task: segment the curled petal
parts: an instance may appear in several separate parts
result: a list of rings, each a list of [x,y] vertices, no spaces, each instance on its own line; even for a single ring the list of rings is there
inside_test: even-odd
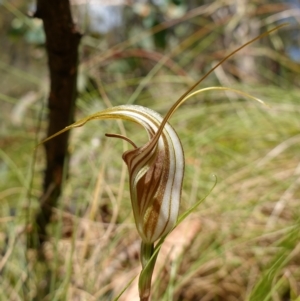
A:
[[[130,179],[130,187],[131,199],[136,223],[138,231],[144,242],[151,243],[172,230],[177,220],[180,202],[182,185],[184,170],[184,155],[181,143],[174,129],[167,123],[158,139],[157,143],[153,143],[157,131],[162,121],[162,117],[155,112],[146,108],[135,106],[126,107],[134,115],[138,114],[143,121],[142,122],[148,133],[150,141],[143,146],[123,153],[123,159],[126,163],[128,167]]]
[[[150,244],[173,229],[177,220],[180,202],[182,185],[184,170],[184,155],[181,143],[174,129],[167,122],[158,138],[156,134],[159,128],[163,119],[159,114],[147,108],[133,105],[124,105],[105,110],[101,113],[101,119],[112,118],[118,118],[132,121],[141,125],[146,129],[150,141],[143,146],[123,153],[123,159],[128,167],[130,182],[130,190],[132,206],[135,220],[138,231],[143,241]],[[128,138],[113,135],[116,137],[125,138],[128,142]],[[100,117],[98,114],[97,119]]]
[[[124,105],[106,109],[96,113],[76,122],[68,127],[43,141],[42,143],[72,128],[83,126],[86,122],[96,119],[120,119],[134,122],[143,126],[148,133],[149,141],[143,147],[137,147],[129,138],[115,134],[107,134],[107,136],[124,139],[133,145],[134,149],[123,153],[123,159],[128,166],[130,185],[130,190],[132,206],[137,229],[142,239],[146,243],[152,243],[172,230],[176,223],[179,209],[184,169],[184,155],[181,143],[175,131],[168,122],[165,122],[162,129],[162,124],[163,118],[158,114],[152,110],[141,106],[131,105]]]

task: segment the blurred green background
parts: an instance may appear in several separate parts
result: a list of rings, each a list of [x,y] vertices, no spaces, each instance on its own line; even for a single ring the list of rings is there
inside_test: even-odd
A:
[[[228,301],[300,300],[300,242],[299,238],[300,190],[299,130],[300,126],[300,40],[299,33],[300,7],[298,1],[256,1],[252,0],[182,1],[178,0],[126,1],[87,1],[73,0],[72,5],[73,17],[83,35],[80,50],[76,120],[107,107],[128,103],[146,106],[164,115],[175,101],[195,82],[231,51],[267,30],[285,22],[289,25],[245,48],[217,69],[199,87],[226,86],[244,91],[265,101],[266,107],[231,92],[207,92],[191,99],[177,111],[170,121],[182,139],[186,160],[186,173],[182,196],[182,212],[209,192],[216,176],[218,183],[209,196],[167,243],[171,247],[161,254],[163,264],[158,265],[154,279],[153,300]],[[41,197],[45,155],[41,146],[34,157],[34,146],[44,138],[47,125],[47,97],[49,85],[45,39],[41,20],[28,17],[35,11],[35,1],[0,0],[0,203],[0,300],[37,300],[37,292],[48,280],[49,294],[42,300],[113,300],[139,271],[138,239],[131,212],[126,170],[120,156],[129,145],[104,137],[105,132],[123,132],[139,145],[146,141],[146,134],[135,125],[110,122],[93,122],[72,132],[69,150],[71,158],[70,170],[58,208],[53,208],[53,218],[48,230],[49,240],[44,247],[47,262],[41,263],[35,251],[27,248],[26,238]],[[137,300],[137,288],[133,283],[119,300]]]

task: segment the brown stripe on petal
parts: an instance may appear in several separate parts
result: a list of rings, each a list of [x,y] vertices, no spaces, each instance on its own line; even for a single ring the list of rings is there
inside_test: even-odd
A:
[[[164,218],[164,225],[160,231],[162,233],[164,232],[169,222],[170,210],[168,211],[168,215],[163,217],[161,216],[161,207],[169,175],[169,171],[170,157],[169,150],[167,146],[167,140],[164,135],[160,138],[164,140],[163,141],[164,149],[159,151],[155,159],[151,166],[143,178],[137,185],[138,195],[138,200],[140,200],[143,205],[140,212],[143,216],[143,228],[148,240],[153,240],[157,239],[153,237],[157,226],[158,218]]]
[[[142,200],[140,206],[140,213],[143,214],[147,206],[151,205],[152,200],[158,192],[158,191],[162,189],[161,184],[161,179],[162,173],[164,166],[163,167],[164,157],[165,157],[163,152],[159,151],[155,156],[156,157],[154,161],[151,165],[149,169],[144,176],[139,182],[137,185],[138,199]]]
[[[164,225],[161,229],[160,233],[156,236],[159,237],[165,232],[165,231],[169,223],[171,211],[170,209],[172,205],[172,199],[170,199],[169,206],[168,215],[164,217]],[[165,184],[159,193],[158,198],[159,200],[160,198],[160,209],[161,211],[161,206],[165,192],[166,188],[166,184]],[[166,171],[163,175],[163,177],[162,182],[166,183],[168,179],[169,175],[169,169],[166,169]],[[160,213],[160,217],[161,215],[163,213]],[[152,237],[154,234],[153,232]]]
[[[160,215],[161,203],[161,199],[159,199],[155,197],[152,201],[152,205],[148,207],[144,215],[144,222],[143,227],[144,233],[145,233],[148,240],[152,240],[154,235],[157,224],[158,219]]]

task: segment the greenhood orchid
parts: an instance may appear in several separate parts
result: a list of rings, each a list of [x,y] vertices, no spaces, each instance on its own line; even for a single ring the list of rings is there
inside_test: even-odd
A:
[[[147,108],[134,105],[125,105],[111,108],[110,108],[91,116],[91,119],[121,119],[131,121],[139,124],[144,127],[147,132],[150,141],[141,147],[137,147],[129,138],[119,135],[107,134],[107,136],[120,138],[124,139],[132,144],[135,149],[127,151],[123,155],[123,159],[128,166],[130,185],[131,200],[136,226],[143,242],[148,244],[153,243],[162,236],[170,232],[175,225],[178,215],[183,177],[184,169],[184,157],[181,143],[174,129],[167,123],[164,127],[160,136],[155,135],[163,119],[159,114]]]
[[[151,244],[170,232],[176,225],[179,209],[184,171],[184,154],[180,140],[176,132],[170,124],[157,113],[150,109],[141,106],[133,105],[122,105],[103,110],[78,121],[52,136],[43,141],[44,142],[72,128],[80,127],[91,120],[98,119],[102,120],[109,119],[119,119],[133,122],[143,126],[147,133],[149,140],[145,145],[138,147],[127,137],[116,134],[106,134],[106,136],[124,139],[132,145],[133,149],[125,152],[122,157],[128,168],[129,176],[131,201],[136,227],[144,244]],[[223,87],[209,87],[194,92],[182,99],[180,104],[170,110],[167,116],[169,118],[179,105],[186,100],[196,94],[211,90],[229,90],[256,100],[262,103],[262,101],[252,96],[240,91],[234,89]]]
[[[244,47],[277,29],[285,25],[283,24],[263,34],[240,47],[228,55],[198,81],[175,102],[164,118],[154,111],[147,108],[135,105],[123,105],[105,109],[76,122],[43,141],[43,143],[68,130],[82,126],[90,120],[119,119],[136,123],[144,127],[148,135],[149,141],[144,145],[139,147],[127,137],[116,134],[105,134],[109,137],[124,139],[132,145],[133,149],[125,152],[122,157],[128,167],[131,202],[137,230],[142,240],[141,255],[143,270],[141,274],[139,283],[141,300],[149,300],[151,285],[151,279],[156,257],[159,249],[154,247],[154,243],[161,239],[155,246],[160,246],[164,238],[178,223],[178,216],[184,172],[184,154],[179,137],[168,121],[178,107],[193,95],[211,90],[229,90],[261,102],[259,99],[248,94],[234,89],[223,87],[212,87],[201,89],[191,93],[197,85],[201,82],[222,63]]]

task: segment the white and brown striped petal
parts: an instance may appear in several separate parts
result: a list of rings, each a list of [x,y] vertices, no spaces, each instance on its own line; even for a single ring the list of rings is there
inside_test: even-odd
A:
[[[144,242],[151,243],[172,230],[177,220],[180,202],[182,185],[184,170],[184,157],[181,143],[174,129],[167,123],[159,137],[155,136],[162,121],[162,117],[154,111],[143,107],[135,106],[126,106],[127,115],[129,113],[138,118],[140,124],[144,126],[148,133],[150,141],[143,146],[123,153],[123,158],[128,167],[130,179],[130,189],[132,205],[135,219],[138,231]]]
[[[165,119],[162,125],[163,118],[157,113],[145,107],[133,105],[122,105],[98,112],[72,124],[61,131],[43,141],[44,142],[72,128],[83,126],[86,122],[96,119],[119,119],[131,121],[142,125],[148,133],[149,141],[143,147],[138,147],[128,138],[120,135],[108,134],[106,135],[112,137],[122,138],[129,142],[133,145],[134,149],[123,153],[123,159],[128,167],[130,182],[130,190],[132,206],[137,229],[144,243],[152,243],[172,230],[176,223],[179,209],[184,171],[184,155],[181,143],[175,131]]]
[[[147,131],[150,141],[143,146],[123,153],[123,159],[128,167],[130,182],[130,190],[132,206],[137,229],[142,239],[146,243],[152,243],[172,230],[176,223],[179,209],[184,169],[184,157],[181,143],[174,129],[167,122],[159,136],[155,135],[162,122],[163,118],[154,111],[144,107],[132,105],[124,105],[105,110],[102,113],[101,119],[112,118],[118,118],[133,121],[143,126]]]

